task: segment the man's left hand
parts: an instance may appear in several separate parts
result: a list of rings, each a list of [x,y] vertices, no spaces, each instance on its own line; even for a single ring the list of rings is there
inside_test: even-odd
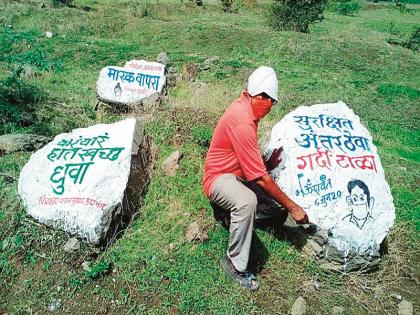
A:
[[[278,148],[274,149],[270,157],[266,162],[265,160],[265,165],[267,169],[267,171],[270,171],[277,167],[282,160],[280,157],[280,156],[283,151],[283,147]]]

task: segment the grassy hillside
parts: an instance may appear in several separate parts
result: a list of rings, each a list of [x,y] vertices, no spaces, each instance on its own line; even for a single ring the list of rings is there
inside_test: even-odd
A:
[[[309,34],[272,31],[266,20],[268,1],[250,7],[243,5],[236,14],[223,13],[218,1],[203,0],[206,6],[199,8],[184,0],[148,0],[147,15],[144,0],[77,0],[74,7],[53,7],[49,1],[0,1],[0,77],[3,96],[0,100],[0,134],[24,132],[50,136],[100,122],[110,122],[140,113],[118,114],[95,110],[95,85],[100,69],[108,65],[122,66],[129,59],[155,59],[159,52],[166,51],[178,72],[186,62],[200,63],[212,55],[221,57],[212,68],[199,74],[200,84],[183,82],[169,90],[170,101],[153,114],[154,119],[145,125],[157,148],[155,169],[144,203],[133,223],[121,238],[103,251],[83,243],[81,253],[67,254],[61,249],[69,236],[62,232],[46,228],[27,217],[17,195],[17,178],[30,153],[19,153],[0,156],[0,313],[46,313],[51,305],[58,305],[57,313],[87,314],[194,313],[204,314],[287,313],[296,298],[301,295],[308,301],[308,314],[330,314],[332,306],[339,305],[346,309],[345,314],[395,314],[398,306],[391,295],[396,293],[413,302],[419,312],[420,239],[419,177],[420,53],[387,43],[387,39],[398,38],[395,29],[405,38],[420,24],[420,5],[408,5],[409,10],[402,11],[388,3],[364,3],[360,12],[350,18],[326,11],[324,21],[311,26]],[[283,237],[261,229],[255,230],[254,263],[262,287],[254,294],[244,291],[226,277],[218,265],[227,245],[228,233],[213,220],[210,205],[202,193],[200,184],[206,148],[200,145],[226,107],[239,95],[251,71],[261,65],[271,65],[280,77],[281,102],[259,127],[262,138],[282,116],[300,105],[343,100],[357,113],[371,132],[391,188],[397,213],[397,220],[389,236],[389,254],[385,256],[379,271],[369,274],[340,275],[325,272]],[[165,177],[158,166],[175,148],[184,153],[176,177]],[[192,245],[183,236],[189,224],[195,220],[209,229],[209,241]],[[316,280],[321,284],[319,292],[303,286],[304,281]],[[83,272],[82,261],[93,261],[93,273]],[[20,99],[5,98],[6,93],[15,95],[19,91]],[[19,78],[15,73],[20,66],[24,69]],[[47,31],[54,33],[50,39],[44,35]]]

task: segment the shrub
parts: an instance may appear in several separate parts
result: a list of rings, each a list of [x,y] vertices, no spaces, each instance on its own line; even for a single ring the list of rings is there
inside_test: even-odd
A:
[[[323,20],[323,12],[327,4],[328,0],[274,0],[271,7],[270,18],[272,26],[278,30],[292,30],[307,33],[309,32],[309,24]]]
[[[9,77],[7,77],[0,82],[0,100],[7,103],[16,105],[19,104],[33,104],[39,102],[45,98],[45,94],[39,87],[24,80],[20,78],[23,69],[24,68],[20,67],[12,73]]]
[[[224,12],[233,13],[237,13],[242,6],[243,6],[243,2],[240,0],[220,0],[222,4]]]
[[[398,39],[395,38],[387,39],[387,42],[394,45],[398,45],[411,50],[415,51],[419,51],[420,49],[420,27],[415,28],[410,35],[406,36],[404,39],[404,35],[397,29],[393,23],[392,22],[389,26],[389,32],[393,35],[398,37]]]
[[[360,8],[360,4],[358,2],[351,0],[337,0],[330,3],[329,9],[334,12],[337,12],[338,14],[350,16],[353,15],[358,12]]]
[[[52,0],[53,5],[56,6],[71,6],[73,2],[73,0]]]
[[[27,125],[31,123],[31,119],[27,120],[34,108],[33,104],[40,102],[46,98],[46,93],[36,85],[20,78],[21,73],[23,68],[19,68],[9,76],[0,81],[0,134],[6,132],[8,123],[23,125]]]

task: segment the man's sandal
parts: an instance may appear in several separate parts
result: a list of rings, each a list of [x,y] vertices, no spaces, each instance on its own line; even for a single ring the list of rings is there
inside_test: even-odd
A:
[[[246,271],[244,272],[239,272],[236,270],[234,268],[231,264],[226,254],[222,257],[222,258],[220,262],[222,269],[243,288],[253,291],[257,290],[259,286],[258,282],[256,280],[256,276],[251,273]]]

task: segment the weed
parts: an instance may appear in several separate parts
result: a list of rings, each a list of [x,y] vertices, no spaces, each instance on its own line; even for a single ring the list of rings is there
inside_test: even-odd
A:
[[[213,132],[209,127],[205,126],[201,125],[203,126],[193,126],[192,129],[192,134],[195,142],[199,145],[203,147],[208,147],[210,144]]]
[[[106,274],[110,271],[111,265],[109,262],[105,261],[100,261],[102,262],[95,263],[95,264],[91,266],[90,270],[89,270],[85,272],[85,276],[90,279],[96,279],[101,276]]]

